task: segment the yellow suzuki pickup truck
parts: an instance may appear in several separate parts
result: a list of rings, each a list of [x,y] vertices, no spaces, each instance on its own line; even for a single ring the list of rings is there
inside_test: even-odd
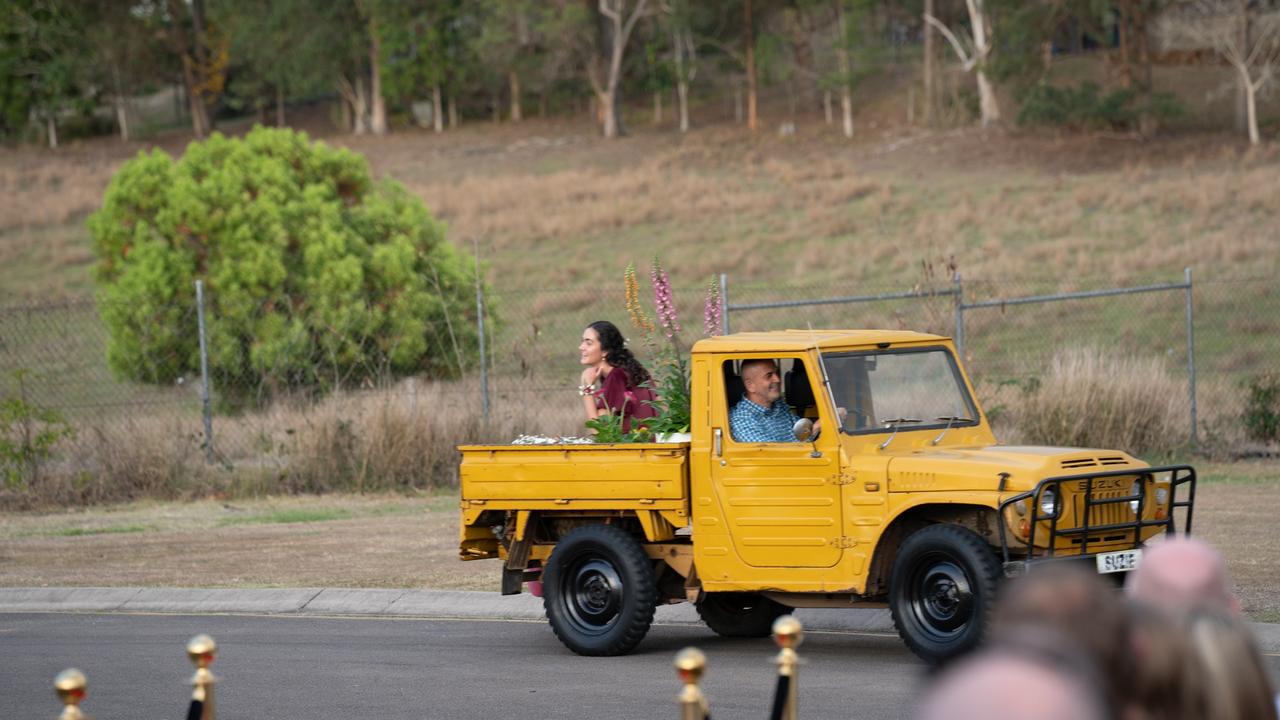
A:
[[[917,655],[936,662],[968,650],[980,640],[1000,578],[1032,571],[1043,562],[1083,562],[1105,574],[1129,571],[1140,561],[1143,544],[1158,534],[1190,531],[1196,472],[1187,465],[1153,467],[1119,450],[998,445],[949,338],[915,332],[871,330],[807,330],[732,334],[699,341],[691,350],[691,441],[678,443],[461,446],[461,560],[502,559],[502,592],[517,594],[528,581],[540,584],[549,625],[566,647],[583,655],[624,655],[643,640],[659,603],[692,602],[711,630],[725,636],[765,636],[775,618],[793,608],[889,607],[902,639]],[[743,399],[742,363],[760,358],[776,362],[784,400],[795,412],[793,435],[782,442],[746,442],[731,424],[731,410]]]

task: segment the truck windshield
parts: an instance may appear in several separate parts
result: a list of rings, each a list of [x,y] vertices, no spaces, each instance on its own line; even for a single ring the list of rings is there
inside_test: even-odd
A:
[[[899,426],[901,430],[954,427],[977,424],[977,412],[950,351],[945,347],[861,352],[841,352],[823,354],[836,405],[848,411],[841,428],[847,433],[858,434],[888,432]]]

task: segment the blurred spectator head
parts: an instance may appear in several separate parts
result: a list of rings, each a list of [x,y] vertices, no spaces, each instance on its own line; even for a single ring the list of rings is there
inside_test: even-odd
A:
[[[1251,628],[1239,617],[1215,608],[1202,607],[1186,615],[1186,636],[1198,660],[1203,679],[1203,705],[1200,717],[1216,720],[1277,720],[1275,691],[1270,681],[1267,669],[1253,638]]]
[[[1121,686],[1118,716],[1124,720],[1200,720],[1204,680],[1195,654],[1176,615],[1163,608],[1130,601],[1126,606],[1129,617],[1128,653],[1129,661]]]
[[[1141,564],[1128,578],[1127,591],[1130,596],[1144,603],[1178,609],[1207,605],[1235,614],[1240,613],[1240,602],[1230,589],[1224,560],[1220,554],[1207,544],[1197,539],[1181,536],[1169,540],[1146,550]]]
[[[1023,650],[991,649],[969,657],[943,672],[927,694],[917,717],[921,720],[1103,720],[1108,717],[1101,699],[1088,681],[1070,670],[1071,664],[1062,664]]]
[[[1122,639],[1128,635],[1128,617],[1115,590],[1095,573],[1072,564],[1049,564],[1038,568],[1004,586],[996,605],[989,638],[994,646],[1021,647],[1029,642],[1042,643],[1045,637],[1057,638],[1066,649],[1084,658],[1095,673],[1107,701],[1117,702],[1121,693],[1120,683],[1127,663],[1126,647]]]

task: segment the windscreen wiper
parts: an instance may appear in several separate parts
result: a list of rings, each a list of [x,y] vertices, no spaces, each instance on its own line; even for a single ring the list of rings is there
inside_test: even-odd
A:
[[[879,449],[883,450],[890,444],[903,424],[918,423],[922,422],[922,420],[911,418],[898,418],[882,421],[885,426],[893,428],[893,432],[884,442],[879,445]]]
[[[931,444],[936,446],[942,439],[954,424],[973,422],[969,417],[954,416],[946,416],[935,418],[940,421],[947,420],[947,425],[940,434],[931,441]]]

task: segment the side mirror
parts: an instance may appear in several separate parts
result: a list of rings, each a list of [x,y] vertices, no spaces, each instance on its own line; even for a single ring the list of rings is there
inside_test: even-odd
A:
[[[802,442],[810,440],[813,432],[814,422],[807,418],[800,418],[793,424],[793,433],[796,439]]]

